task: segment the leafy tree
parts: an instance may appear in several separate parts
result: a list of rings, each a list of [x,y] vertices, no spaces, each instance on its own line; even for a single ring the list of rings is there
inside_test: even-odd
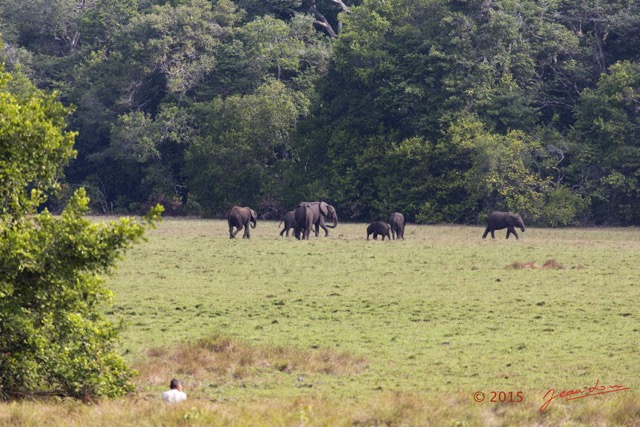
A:
[[[305,74],[314,74],[325,68],[328,61],[329,51],[326,38],[318,35],[312,28],[312,19],[302,15],[296,15],[288,23],[268,16],[257,19],[244,25],[240,30],[241,38],[245,45],[249,68],[253,71],[254,79],[259,82],[271,78],[299,85],[301,77]]]
[[[103,396],[112,397],[121,395],[131,390],[130,378],[133,374],[113,348],[120,328],[104,318],[102,310],[112,297],[100,276],[110,272],[121,253],[129,246],[143,237],[144,230],[159,218],[160,208],[153,209],[143,221],[138,222],[125,218],[107,225],[94,223],[81,217],[87,212],[88,200],[83,189],[77,190],[58,219],[45,210],[37,212],[51,190],[56,189],[62,169],[75,154],[73,147],[75,133],[66,131],[65,119],[71,111],[56,101],[55,95],[44,95],[34,88],[23,88],[17,95],[9,91],[9,75],[0,71],[0,231],[0,398],[17,397],[32,393],[43,392],[89,400]]]
[[[479,121],[465,119],[457,122],[449,130],[450,143],[471,159],[471,166],[465,173],[465,186],[471,196],[483,210],[503,210],[517,212],[534,219],[539,216],[549,181],[536,172],[534,168],[536,157],[541,154],[541,145],[520,131],[511,131],[504,135],[488,132]]]
[[[268,15],[272,15],[278,19],[286,21],[297,14],[305,14],[313,18],[315,25],[331,37],[336,37],[339,31],[341,24],[338,16],[340,12],[350,12],[350,5],[359,3],[359,1],[325,0],[236,0],[237,5],[248,12],[249,17],[254,18]]]
[[[156,203],[161,203],[169,214],[185,213],[184,209],[187,202],[187,186],[184,168],[184,152],[195,136],[196,126],[187,111],[174,105],[163,104],[160,112],[153,118],[148,114],[138,111],[122,115],[112,127],[109,155],[121,165],[125,165],[124,170],[130,172],[129,179],[139,183],[141,194],[140,201],[145,203],[145,209]]]
[[[281,176],[282,163],[291,160],[291,136],[300,117],[308,112],[308,101],[304,98],[297,97],[295,92],[285,87],[281,82],[273,81],[265,84],[253,94],[216,99],[201,106],[208,111],[205,117],[206,128],[201,136],[195,139],[188,149],[186,161],[191,193],[208,215],[221,214],[234,204],[246,204],[258,207],[262,201],[272,196]]]
[[[575,140],[580,142],[575,160],[572,165],[572,175],[584,194],[590,195],[593,203],[592,207],[598,222],[613,224],[619,223],[628,224],[640,221],[640,178],[638,172],[640,168],[640,119],[638,113],[638,105],[640,101],[640,63],[624,61],[610,67],[608,75],[603,73],[595,89],[585,89],[575,110],[576,120],[574,135]]]
[[[216,53],[224,38],[232,34],[231,27],[241,16],[230,1],[222,0],[214,4],[205,0],[190,0],[174,5],[152,6],[135,16],[117,32],[109,37],[109,44],[93,53],[75,72],[76,82],[73,98],[78,106],[74,123],[81,134],[77,145],[80,152],[79,161],[74,164],[68,174],[76,182],[83,182],[103,199],[105,208],[113,207],[118,210],[140,212],[142,207],[152,201],[162,201],[168,208],[175,205],[176,187],[184,187],[181,168],[184,147],[181,140],[176,142],[174,133],[162,134],[161,129],[183,128],[184,117],[191,102],[190,96],[209,79],[216,67]],[[144,142],[150,150],[160,150],[157,157],[132,158],[129,154],[140,149]],[[134,141],[133,135],[140,137],[140,141]]]

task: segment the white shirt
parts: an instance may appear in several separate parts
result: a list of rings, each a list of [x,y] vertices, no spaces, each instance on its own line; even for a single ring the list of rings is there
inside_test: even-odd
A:
[[[186,400],[187,397],[185,393],[177,389],[171,389],[171,390],[163,392],[162,395],[163,400],[168,403],[175,403],[180,402]]]

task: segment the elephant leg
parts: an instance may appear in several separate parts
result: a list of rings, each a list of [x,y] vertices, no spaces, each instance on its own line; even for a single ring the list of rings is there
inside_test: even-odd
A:
[[[514,227],[513,226],[509,226],[508,228],[507,235],[507,239],[508,239],[510,234],[513,234],[517,241],[518,240],[519,240],[516,232]]]
[[[284,237],[283,236],[286,231],[287,235],[288,238],[288,230],[286,227],[279,233],[280,237]]]
[[[313,226],[314,224],[312,223],[310,217],[306,228],[307,240],[310,238],[311,233],[314,229]]]
[[[235,238],[238,233],[238,232],[242,230],[243,226],[241,224],[237,226],[235,232],[232,231],[233,227],[234,226],[230,226],[230,238]]]
[[[491,231],[489,226],[487,226],[484,233],[482,237],[482,239],[485,239],[489,232]]]

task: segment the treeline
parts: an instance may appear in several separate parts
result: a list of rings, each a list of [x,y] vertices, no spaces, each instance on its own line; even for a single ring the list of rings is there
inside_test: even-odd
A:
[[[529,0],[68,0],[4,0],[0,4],[1,60],[14,76],[13,91],[20,92],[20,78],[27,78],[45,90],[58,90],[59,100],[76,107],[69,128],[78,131],[75,148],[79,153],[61,178],[68,195],[79,186],[87,187],[94,211],[139,213],[158,202],[170,213],[220,216],[232,205],[250,205],[268,219],[292,208],[301,200],[329,200],[343,219],[370,220],[401,210],[409,221],[472,223],[493,209],[519,211],[527,223],[557,226],[576,224],[640,224],[640,4],[634,0],[563,0],[548,2]],[[64,190],[58,197],[60,207],[66,198]]]

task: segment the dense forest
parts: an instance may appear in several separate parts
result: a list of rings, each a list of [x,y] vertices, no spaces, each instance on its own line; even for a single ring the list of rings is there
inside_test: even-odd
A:
[[[408,220],[423,223],[476,223],[492,209],[519,211],[528,223],[555,226],[579,224],[640,225],[640,2],[632,0],[60,0],[3,0],[0,4],[0,61],[13,78],[9,89],[18,94],[29,80],[44,91],[56,91],[59,100],[74,109],[67,126],[76,133],[77,156],[59,177],[63,189],[47,206],[55,213],[78,187],[86,187],[95,213],[140,213],[160,202],[168,214],[219,217],[234,204],[253,206],[262,218],[274,218],[303,200],[325,200],[337,207],[340,219],[369,220],[402,210]]]

